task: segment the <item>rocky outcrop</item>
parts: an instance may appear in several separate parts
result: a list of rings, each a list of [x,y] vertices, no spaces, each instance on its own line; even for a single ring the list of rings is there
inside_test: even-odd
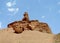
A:
[[[37,20],[29,20],[28,13],[26,12],[25,11],[23,19],[20,21],[16,21],[9,24],[8,23],[8,28],[14,28],[12,29],[16,32],[14,33],[21,33],[25,30],[29,30],[33,31],[34,30],[47,33],[52,33],[47,23],[40,22]]]

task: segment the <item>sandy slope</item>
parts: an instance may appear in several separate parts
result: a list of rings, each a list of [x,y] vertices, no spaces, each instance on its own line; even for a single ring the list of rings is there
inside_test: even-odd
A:
[[[23,33],[19,34],[13,33],[15,32],[11,29],[4,29],[6,30],[1,30],[0,33],[0,43],[54,43],[54,38],[53,40],[54,35],[45,33],[40,32],[36,31],[24,31]]]

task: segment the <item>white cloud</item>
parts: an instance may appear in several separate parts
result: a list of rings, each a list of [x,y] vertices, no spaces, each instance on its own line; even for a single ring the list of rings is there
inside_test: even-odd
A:
[[[7,7],[11,7],[17,4],[14,2],[8,2],[6,3]]]
[[[15,6],[16,5],[16,1],[15,0],[11,2],[7,2],[6,4],[7,8],[11,15],[15,15],[19,10],[20,9]]]
[[[19,11],[19,8],[16,8],[16,11]]]
[[[14,15],[19,11],[19,8],[10,8],[7,10],[11,13],[9,15],[13,16]]]
[[[11,8],[12,4],[11,2],[7,2],[6,4],[9,8],[10,6]]]
[[[13,8],[8,8],[8,11],[13,12],[16,10]]]
[[[16,12],[19,11],[19,8],[8,8],[8,11],[12,12]]]
[[[19,8],[16,8],[14,14],[15,15],[19,10]]]
[[[41,18],[45,18],[47,16],[41,16]]]
[[[60,5],[60,2],[56,3],[59,5]]]
[[[0,29],[2,24],[0,21]]]

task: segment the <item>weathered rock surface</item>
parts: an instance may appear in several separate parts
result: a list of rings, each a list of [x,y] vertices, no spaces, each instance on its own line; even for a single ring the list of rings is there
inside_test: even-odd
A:
[[[17,33],[21,33],[25,30],[32,30],[33,31],[34,30],[46,33],[52,33],[47,23],[40,22],[37,20],[29,20],[28,13],[26,12],[25,11],[23,19],[20,21],[16,21],[9,24],[8,23],[8,28],[13,28],[13,30]]]

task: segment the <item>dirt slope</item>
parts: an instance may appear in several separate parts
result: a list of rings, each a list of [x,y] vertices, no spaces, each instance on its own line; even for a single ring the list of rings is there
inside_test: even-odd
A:
[[[60,33],[58,34],[56,34],[55,37],[55,43],[60,43]]]
[[[15,32],[13,30],[9,28],[10,29],[0,30],[0,43],[54,43],[54,35],[52,34],[44,33],[37,31],[27,31],[27,30],[20,34],[13,33]]]

